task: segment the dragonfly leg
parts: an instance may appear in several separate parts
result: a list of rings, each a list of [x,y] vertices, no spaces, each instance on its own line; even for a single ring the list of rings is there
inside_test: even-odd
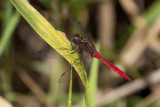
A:
[[[74,50],[78,45],[76,45],[71,47],[73,48],[70,50]]]
[[[71,54],[75,53],[77,51],[75,51],[71,49],[65,48],[61,48],[61,50],[66,50]]]
[[[73,46],[72,44],[72,49],[65,48],[61,48],[61,50],[66,50],[71,54],[75,53],[76,52],[75,49],[78,45]]]
[[[75,63],[80,64],[76,61],[80,60],[81,64],[82,64],[81,58],[83,57],[78,57],[80,58],[75,59],[73,63],[74,65]]]
[[[81,60],[83,57],[82,51],[83,53],[83,51],[84,50],[79,47],[79,53],[82,55],[74,61],[73,64],[76,63],[80,64],[76,61],[79,60],[80,60],[82,66],[82,60]]]

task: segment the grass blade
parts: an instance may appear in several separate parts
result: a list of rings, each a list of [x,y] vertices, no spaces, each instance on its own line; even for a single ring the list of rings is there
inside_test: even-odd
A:
[[[91,93],[91,95],[92,107],[96,107],[95,103],[95,99],[96,95],[95,97],[96,93],[98,80],[98,74],[99,60],[95,58],[94,57],[93,62],[91,66],[90,74],[89,79],[89,83],[90,87],[92,87],[90,91]],[[100,51],[100,45],[101,44],[97,43],[96,48],[99,53]]]
[[[8,43],[8,42],[10,39],[12,35],[12,34],[16,27],[14,27],[18,24],[20,17],[20,16],[18,12],[14,12],[16,13],[13,15],[8,23],[8,24],[5,28],[3,33],[1,37],[2,37],[0,40],[0,56],[1,56],[5,48]]]
[[[78,59],[79,57],[78,53],[76,52],[72,54],[71,54],[67,51],[61,49],[59,48],[64,48],[71,49],[71,47],[72,47],[70,43],[66,37],[62,32],[55,30],[49,22],[36,10],[31,6],[27,0],[10,0],[11,2],[15,7],[27,21],[38,34],[52,47],[60,54],[71,64],[76,60],[74,59]],[[88,81],[86,72],[81,64],[79,64],[74,63],[73,66],[77,72],[81,79],[83,84],[84,84],[85,88],[86,99],[88,107],[91,107],[90,95]],[[77,63],[81,63],[81,62],[77,60],[79,62]]]
[[[92,88],[90,89],[91,99],[92,107],[96,107],[95,104],[95,97],[97,88],[98,76],[98,72],[99,60],[95,58],[94,58],[91,66],[89,80],[89,86]],[[100,49],[100,45],[101,44],[97,43],[96,48],[96,49],[99,53]],[[86,107],[84,97],[82,101],[82,106],[85,107]]]

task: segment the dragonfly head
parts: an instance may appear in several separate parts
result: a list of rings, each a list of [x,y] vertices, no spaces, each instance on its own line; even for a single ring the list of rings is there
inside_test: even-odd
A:
[[[80,39],[80,35],[78,33],[74,33],[76,34],[73,34],[72,39],[72,40],[76,45],[78,43]]]

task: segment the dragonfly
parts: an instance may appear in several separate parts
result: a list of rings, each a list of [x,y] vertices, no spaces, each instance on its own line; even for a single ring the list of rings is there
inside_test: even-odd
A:
[[[83,54],[83,52],[85,52],[91,56],[93,59],[93,57],[98,59],[105,63],[105,64],[118,74],[122,77],[130,81],[132,81],[132,79],[128,76],[121,70],[113,64],[101,56],[99,52],[97,51],[96,50],[94,45],[91,41],[86,31],[82,26],[80,22],[76,20],[76,19],[71,12],[70,10],[69,12],[71,21],[72,21],[74,25],[75,23],[76,28],[78,25],[78,30],[79,28],[82,33],[81,37],[78,33],[73,34],[72,37],[71,42],[72,42],[75,44],[73,45],[72,46],[71,52],[73,50],[77,51],[77,46],[78,48],[78,50],[80,54],[80,58],[79,58],[75,60],[76,63],[76,60],[83,59],[81,58],[86,57]],[[61,76],[62,78],[65,74],[65,71]],[[67,50],[63,48],[62,48],[62,49]],[[68,50],[70,50],[70,49],[66,49]],[[40,53],[42,52],[41,50]]]
[[[85,38],[81,36],[77,33],[75,33],[74,35],[73,33],[72,39],[71,41],[75,44],[72,48],[73,51],[77,46],[79,48],[79,52],[81,55],[82,58],[83,56],[83,54],[81,53],[85,52],[89,54],[90,56],[98,59],[105,63],[105,64],[118,74],[122,77],[130,81],[132,81],[132,79],[128,76],[121,70],[113,64],[112,63],[108,61],[99,54],[100,53],[96,51],[95,47],[92,42],[88,39]]]
[[[72,21],[74,21],[74,25],[75,23],[80,29],[83,34],[83,36],[81,36],[77,33],[73,34],[71,41],[72,42],[74,43],[74,47],[73,45],[71,50],[73,50],[77,47],[79,48],[79,52],[82,58],[83,56],[82,52],[83,53],[84,52],[88,53],[93,59],[93,57],[98,59],[102,61],[103,62],[115,72],[127,80],[132,81],[132,79],[128,76],[121,70],[116,66],[101,56],[99,52],[97,51],[96,50],[94,45],[89,38],[88,34],[87,33],[83,27],[82,27],[80,22],[76,20],[76,19],[72,14],[70,10],[70,13]]]

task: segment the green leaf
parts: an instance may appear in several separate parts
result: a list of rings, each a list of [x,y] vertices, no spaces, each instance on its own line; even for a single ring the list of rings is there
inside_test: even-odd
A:
[[[20,16],[18,12],[15,12],[14,15],[13,14],[10,20],[6,26],[0,40],[0,56],[1,56],[5,48],[9,41],[12,36],[12,34],[16,27],[14,27],[18,24]]]
[[[91,99],[92,107],[96,107],[95,103],[95,99],[96,95],[95,97],[97,88],[98,76],[98,71],[99,63],[99,59],[94,58],[93,60],[93,64],[92,62],[90,72],[89,80],[89,84],[91,88],[90,92],[91,94]],[[97,43],[96,45],[96,49],[99,53],[100,51],[100,43]],[[82,107],[86,107],[84,98],[83,96],[82,103]]]
[[[77,63],[81,63],[80,60],[78,60],[76,61],[78,62],[73,64],[74,61],[79,58],[79,54],[76,52],[72,54],[66,50],[64,50],[61,48],[71,49],[72,47],[69,41],[66,37],[65,34],[59,31],[54,29],[48,21],[36,10],[30,5],[28,1],[24,0],[10,0],[15,7],[27,21],[38,34],[52,47],[68,61],[75,69],[80,77],[81,80],[85,87],[86,101],[88,107],[91,107],[90,95],[88,82],[87,75],[87,74],[84,68],[81,64],[77,64]]]
[[[90,87],[92,87],[91,91],[90,89],[91,95],[92,107],[96,107],[95,102],[97,88],[98,78],[98,73],[99,63],[99,59],[94,58],[93,61],[92,65],[91,66],[90,74],[89,79],[89,83]],[[100,45],[98,42],[96,46],[97,51],[101,52],[100,51]]]

